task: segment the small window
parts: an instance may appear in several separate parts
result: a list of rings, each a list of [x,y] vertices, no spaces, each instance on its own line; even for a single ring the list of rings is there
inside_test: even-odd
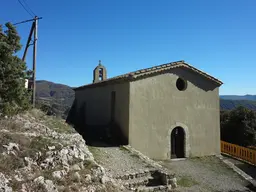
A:
[[[176,86],[179,91],[183,91],[186,90],[187,86],[187,82],[181,78],[178,78],[176,82]]]

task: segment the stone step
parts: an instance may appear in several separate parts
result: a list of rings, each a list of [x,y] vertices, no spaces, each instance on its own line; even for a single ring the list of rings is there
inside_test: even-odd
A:
[[[134,173],[126,173],[128,174],[120,175],[113,178],[115,179],[128,180],[137,178],[150,177],[153,171],[154,170],[147,170],[143,171]]]
[[[141,192],[161,192],[159,191],[163,192],[168,191],[168,186],[164,185],[158,185],[160,186],[155,186],[145,187],[147,186],[142,187],[138,187],[136,190],[136,191]]]
[[[122,181],[122,182],[124,186],[125,187],[130,189],[133,188],[137,188],[142,186],[146,186],[148,183],[150,178],[151,179],[153,178],[149,176],[147,177],[143,177],[131,179]]]
[[[128,173],[123,175],[115,176],[114,179],[128,189],[131,190],[147,191],[168,191],[168,185],[172,186],[173,181],[175,178],[173,174],[170,174],[164,171],[159,170],[155,169],[147,169],[142,171],[134,173]]]

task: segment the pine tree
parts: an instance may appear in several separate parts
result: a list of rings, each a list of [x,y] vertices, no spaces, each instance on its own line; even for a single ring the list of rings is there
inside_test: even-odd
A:
[[[10,115],[17,113],[21,111],[29,108],[29,103],[30,95],[25,87],[25,79],[28,78],[28,73],[26,65],[16,54],[21,49],[20,38],[15,27],[10,23],[8,23],[5,25],[7,29],[5,32],[0,24],[0,113]]]

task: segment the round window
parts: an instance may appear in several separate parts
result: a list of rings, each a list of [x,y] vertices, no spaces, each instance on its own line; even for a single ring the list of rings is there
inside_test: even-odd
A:
[[[184,91],[187,87],[187,82],[181,78],[178,78],[176,82],[176,86],[179,91]]]

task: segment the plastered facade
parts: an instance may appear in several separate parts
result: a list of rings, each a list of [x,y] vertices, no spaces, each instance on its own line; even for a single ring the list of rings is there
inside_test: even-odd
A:
[[[75,95],[77,102],[77,106],[83,106],[84,102],[86,107],[85,106],[86,122],[87,125],[106,125],[110,123],[111,117],[111,92],[115,90],[116,98],[115,121],[120,126],[125,137],[128,137],[129,123],[129,82],[125,82],[118,84],[113,84],[80,90],[76,91]]]
[[[183,128],[185,132],[185,156],[188,157],[214,155],[220,153],[220,130],[219,107],[219,90],[218,86],[195,73],[185,69],[177,68],[168,73],[154,76],[131,82],[130,85],[129,132],[129,144],[136,149],[153,159],[170,159],[171,132],[175,127],[179,126]],[[176,86],[176,81],[180,76],[187,81],[187,89],[183,91],[179,91]]]

